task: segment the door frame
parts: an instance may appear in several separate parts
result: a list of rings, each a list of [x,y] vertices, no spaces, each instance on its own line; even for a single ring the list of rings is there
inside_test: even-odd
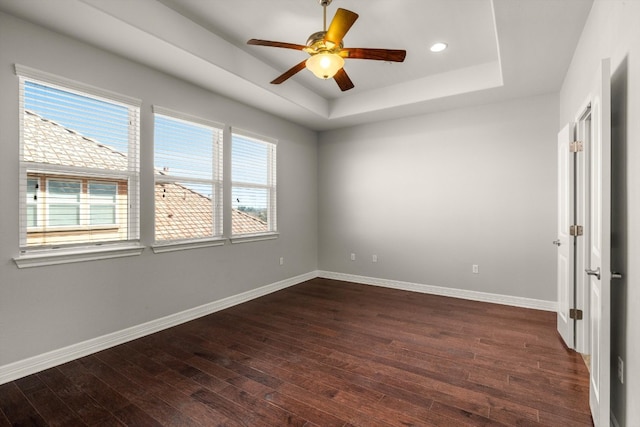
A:
[[[575,117],[576,127],[576,139],[583,142],[583,155],[578,157],[576,164],[576,223],[584,225],[583,237],[576,240],[575,273],[576,293],[575,297],[576,307],[583,309],[583,320],[576,322],[575,351],[592,355],[589,387],[590,393],[589,402],[594,423],[598,427],[608,427],[610,423],[610,386],[611,382],[610,355],[610,297],[611,276],[610,255],[611,178],[610,77],[610,59],[604,59],[601,63],[586,100]],[[592,270],[587,276],[586,269]],[[600,271],[596,276],[596,266]],[[591,265],[594,258],[597,264]],[[594,290],[597,284],[598,290]]]
[[[569,236],[568,224],[564,224],[559,217],[558,226],[558,238],[561,244],[571,245],[570,263],[569,298],[568,307],[582,311],[582,320],[568,319],[568,314],[561,311],[566,308],[559,306],[558,315],[558,332],[563,327],[562,323],[572,323],[567,335],[560,334],[568,347],[582,354],[590,354],[590,297],[589,282],[586,278],[585,269],[587,264],[589,235],[589,189],[591,141],[591,106],[592,96],[589,95],[578,111],[573,122],[569,122],[559,133],[559,138],[568,137],[571,141],[566,141],[567,149],[570,142],[581,141],[583,149],[568,160],[569,185],[568,192],[565,196],[570,198],[568,212],[570,224],[583,225],[583,235],[575,237]],[[559,189],[559,204],[565,202],[560,199],[561,193]],[[568,129],[568,135],[562,134]],[[559,172],[563,166],[559,163]],[[558,247],[558,257],[561,252]],[[562,291],[559,286],[558,292]],[[569,241],[564,241],[563,237]]]
[[[589,195],[589,185],[591,153],[591,107],[592,95],[590,94],[575,117],[575,135],[577,140],[583,142],[583,151],[577,159],[575,166],[576,191],[575,196],[575,212],[576,224],[583,225],[584,234],[576,240],[575,263],[575,293],[574,297],[575,307],[583,310],[583,319],[575,323],[575,351],[584,354],[590,354],[591,350],[590,343],[591,330],[589,281],[585,273],[588,255],[590,236],[590,230],[588,226],[590,220],[589,213],[590,202]]]
[[[557,240],[553,242],[557,247],[557,296],[558,300],[557,321],[557,329],[566,346],[572,349],[576,349],[576,318],[570,314],[577,307],[576,302],[576,242],[578,238],[570,233],[570,227],[576,223],[576,164],[581,153],[574,152],[571,148],[576,140],[576,122],[570,122],[563,127],[558,134],[557,150],[558,162],[558,171],[557,200],[558,204],[557,227]]]
[[[611,418],[610,403],[611,369],[610,363],[611,285],[611,222],[611,130],[610,59],[603,59],[591,88],[592,104],[592,141],[589,202],[591,212],[589,226],[594,228],[589,238],[589,248],[587,258],[588,278],[590,293],[590,335],[592,354],[590,376],[590,406],[594,424],[598,427],[609,427]]]

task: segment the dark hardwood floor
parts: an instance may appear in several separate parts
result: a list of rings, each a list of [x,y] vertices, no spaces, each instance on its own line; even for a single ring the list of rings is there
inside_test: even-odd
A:
[[[566,349],[556,332],[554,313],[434,296],[323,279],[316,279],[199,319],[0,386],[0,426],[8,425],[255,426],[460,426],[464,425],[557,426],[592,426],[588,403],[588,372],[580,356]]]

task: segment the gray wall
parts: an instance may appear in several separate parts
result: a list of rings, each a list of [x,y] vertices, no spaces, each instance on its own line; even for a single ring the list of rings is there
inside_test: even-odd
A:
[[[327,271],[436,286],[552,301],[556,301],[555,248],[551,243],[556,237],[556,142],[558,107],[556,95],[545,95],[521,100],[400,119],[321,133],[319,141],[319,269]],[[472,264],[479,264],[479,274],[472,274]],[[378,255],[378,263],[372,263],[372,254]],[[350,261],[349,255],[356,252],[356,261]]]
[[[0,320],[0,366],[175,313],[315,270],[317,265],[317,172],[316,133],[119,57],[0,13],[0,184]],[[278,217],[280,237],[275,240],[159,254],[146,249],[142,256],[18,270],[12,260],[18,253],[18,79],[12,70],[15,62],[141,99],[142,193],[141,207],[143,243],[150,244],[153,237],[153,150],[151,105],[155,104],[237,127],[278,139]],[[279,256],[286,258],[284,266],[279,265]]]
[[[612,130],[612,269],[623,273],[623,279],[612,282],[611,381],[612,391],[611,408],[620,426],[640,426],[640,327],[640,264],[636,261],[640,260],[640,170],[637,166],[640,158],[640,92],[638,88],[640,78],[640,1],[606,1],[596,0],[594,4],[584,29],[560,93],[560,125],[573,120],[586,100],[601,59],[611,58]],[[616,366],[618,355],[625,361],[625,383],[620,383],[617,378]]]

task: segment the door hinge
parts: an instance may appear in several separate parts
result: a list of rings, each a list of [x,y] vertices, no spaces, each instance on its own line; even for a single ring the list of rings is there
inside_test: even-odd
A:
[[[574,141],[569,144],[569,149],[571,153],[583,152],[583,142],[581,141]]]
[[[572,236],[582,236],[583,234],[583,226],[577,225],[571,225],[570,228],[570,233],[568,233]]]
[[[578,320],[582,320],[583,318],[583,311],[578,309],[570,309],[569,312],[569,317],[572,319]]]

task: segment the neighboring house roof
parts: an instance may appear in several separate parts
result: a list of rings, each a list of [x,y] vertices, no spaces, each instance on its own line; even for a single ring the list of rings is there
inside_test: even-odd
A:
[[[34,162],[58,165],[126,171],[128,167],[126,155],[93,139],[84,136],[53,121],[46,119],[31,111],[25,110],[23,127],[24,141],[24,160]]]
[[[25,110],[24,121],[24,159],[28,161],[51,164],[104,169],[104,164],[109,165],[109,170],[127,170],[127,156],[95,140],[84,136],[53,121],[46,119],[31,111]],[[212,234],[212,202],[210,198],[177,183],[155,183],[156,240],[184,239]],[[232,209],[232,234],[258,233],[267,231],[267,224],[261,220],[236,209]]]
[[[212,230],[212,202],[210,198],[181,185],[174,183],[157,183],[155,187],[156,231],[156,240],[165,240],[191,238],[211,234]],[[267,224],[261,220],[236,209],[232,209],[232,234],[258,233],[267,231]]]

